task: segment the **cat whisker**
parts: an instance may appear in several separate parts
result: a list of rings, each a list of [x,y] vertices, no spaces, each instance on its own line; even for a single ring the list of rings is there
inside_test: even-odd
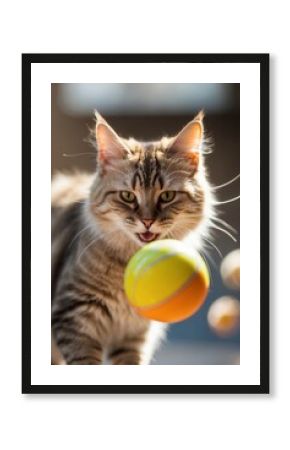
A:
[[[240,174],[239,174],[230,180],[220,185],[213,187],[213,190],[217,190],[229,185],[235,181],[239,178],[240,178]]]
[[[92,155],[90,156],[94,155],[96,158],[96,153],[94,152],[82,152],[84,153],[79,153],[71,154],[63,153],[62,156],[65,157],[76,157],[83,156]]]
[[[78,258],[78,262],[82,261],[81,260],[81,258],[83,255],[91,246],[92,245],[98,241],[99,240],[101,239],[99,238],[95,238],[91,241],[90,242],[87,246],[84,247],[84,248],[81,252]]]
[[[217,252],[220,257],[223,258],[223,255],[220,250],[213,242],[208,239],[204,237],[203,236],[203,240],[204,240],[210,244]]]
[[[217,217],[212,217],[211,220],[214,220],[218,222],[226,227],[230,230],[235,233],[237,233],[237,230],[225,221]]]
[[[232,239],[235,242],[237,242],[237,239],[228,231],[218,226],[212,222],[210,222],[210,227],[211,227],[218,230],[222,232]]]
[[[90,224],[88,225],[79,231],[74,237],[70,243],[68,248],[70,248],[74,242],[84,231],[88,230],[91,226]]]
[[[210,254],[204,247],[201,251],[201,248],[199,251],[201,255],[202,255],[206,265],[209,273],[211,272],[209,268],[209,264],[207,262],[208,259],[215,268],[217,267],[217,265],[215,261]]]
[[[214,202],[214,205],[221,205],[229,203],[236,201],[240,199],[240,195],[238,196],[224,201],[218,202]]]
[[[110,235],[114,234],[114,231],[109,231],[111,232],[102,233],[97,236],[99,237],[94,237],[94,239],[90,241],[88,245],[84,247],[78,257],[78,262],[80,262],[83,255],[92,245],[101,240],[105,237],[107,239],[108,239],[108,235]]]

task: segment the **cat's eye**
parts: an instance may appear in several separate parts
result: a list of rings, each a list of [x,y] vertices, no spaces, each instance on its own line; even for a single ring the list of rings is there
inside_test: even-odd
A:
[[[176,196],[176,192],[174,191],[165,191],[161,193],[160,197],[159,197],[162,202],[165,203],[171,202],[175,197]]]
[[[134,193],[129,191],[121,191],[120,194],[121,199],[126,202],[129,203],[133,203],[135,201],[136,197]]]

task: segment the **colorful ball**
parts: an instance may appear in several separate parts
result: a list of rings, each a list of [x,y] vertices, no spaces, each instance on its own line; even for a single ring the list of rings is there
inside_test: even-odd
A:
[[[232,289],[239,289],[240,285],[240,251],[241,250],[237,249],[230,252],[223,260],[221,266],[221,274],[224,284],[228,287]]]
[[[207,317],[210,328],[218,335],[222,337],[230,336],[237,330],[239,326],[240,316],[240,304],[238,300],[232,297],[228,296],[223,296],[213,302],[209,308]]]
[[[209,273],[204,260],[196,251],[189,249],[179,241],[170,239],[155,241],[142,247],[130,260],[125,271],[124,288],[129,302],[137,311],[141,315],[149,319],[164,322],[176,322],[184,320],[197,312],[204,302],[209,288]]]

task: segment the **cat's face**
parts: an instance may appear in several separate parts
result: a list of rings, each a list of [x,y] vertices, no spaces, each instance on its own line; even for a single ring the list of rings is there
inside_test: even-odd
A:
[[[112,243],[117,239],[140,246],[157,239],[182,239],[190,232],[196,229],[204,223],[210,195],[209,185],[205,177],[201,152],[203,134],[202,115],[200,114],[191,122],[174,138],[164,138],[159,142],[141,143],[131,139],[127,141],[119,138],[109,125],[102,118],[98,118],[96,133],[98,149],[98,165],[97,176],[91,192],[91,209],[103,232]]]

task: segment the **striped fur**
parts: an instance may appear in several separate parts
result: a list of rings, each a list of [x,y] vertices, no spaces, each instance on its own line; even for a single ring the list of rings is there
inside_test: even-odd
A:
[[[212,197],[203,166],[202,153],[198,158],[198,167],[191,155],[176,153],[175,140],[165,138],[158,142],[141,143],[131,139],[127,141],[118,137],[105,121],[101,119],[102,131],[105,135],[97,136],[98,154],[96,174],[57,175],[52,182],[52,331],[54,338],[52,360],[55,364],[88,364],[101,364],[106,357],[114,364],[148,364],[165,332],[166,326],[140,317],[128,303],[123,290],[123,280],[124,270],[129,259],[144,243],[139,238],[148,230],[142,221],[151,219],[150,232],[157,238],[191,239],[195,248],[200,245],[202,236],[207,230],[208,217],[212,210]],[[160,194],[165,191],[175,191],[174,200],[168,204],[160,202]],[[121,191],[133,192],[135,196],[132,203],[125,202],[120,195]]]

